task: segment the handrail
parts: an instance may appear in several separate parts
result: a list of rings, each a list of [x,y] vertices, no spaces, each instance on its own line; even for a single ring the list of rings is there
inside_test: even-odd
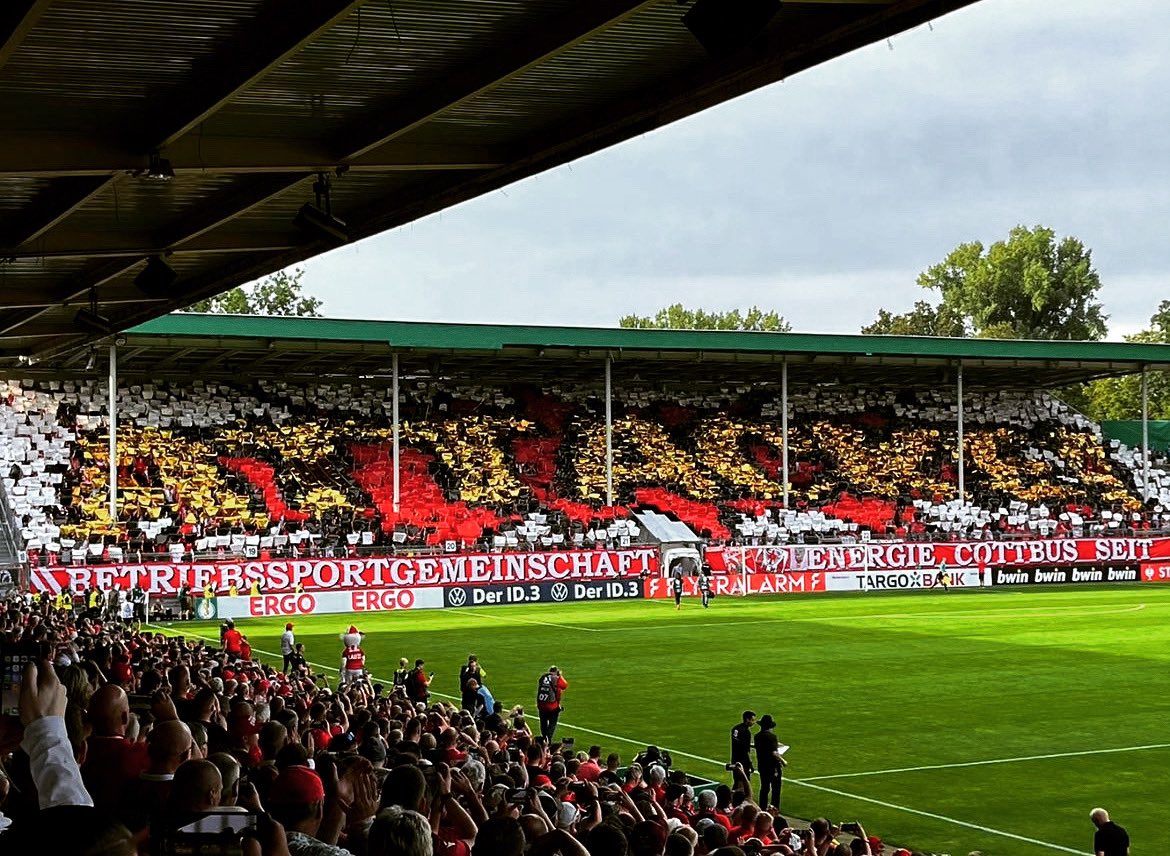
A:
[[[27,571],[27,563],[20,560],[23,544],[17,540],[17,534],[20,530],[19,525],[8,499],[7,490],[0,488],[0,531],[4,546],[11,557],[7,562],[0,563],[4,567],[16,567]]]

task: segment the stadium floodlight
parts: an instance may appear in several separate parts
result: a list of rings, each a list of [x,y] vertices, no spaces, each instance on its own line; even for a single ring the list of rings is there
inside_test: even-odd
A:
[[[171,289],[178,277],[177,272],[166,263],[161,256],[155,255],[148,259],[145,267],[134,279],[135,286],[147,296],[156,297],[171,297]]]
[[[175,177],[175,174],[171,162],[167,159],[162,157],[156,152],[151,154],[148,167],[140,176],[146,179],[157,181],[169,181]]]
[[[85,332],[103,335],[108,335],[114,331],[114,326],[111,320],[91,309],[81,308],[74,317],[73,322],[76,327]]]
[[[305,203],[298,212],[293,222],[299,228],[317,237],[332,242],[340,244],[348,243],[350,239],[347,224],[343,221],[318,207],[312,203]]]
[[[297,227],[319,239],[338,244],[348,243],[350,239],[348,227],[345,222],[333,215],[331,204],[331,182],[327,173],[321,172],[313,185],[316,203],[307,203],[301,207],[293,221]]]
[[[780,8],[780,0],[696,0],[695,4],[684,14],[682,21],[696,39],[712,57],[723,57],[729,55],[745,47],[761,34]]]

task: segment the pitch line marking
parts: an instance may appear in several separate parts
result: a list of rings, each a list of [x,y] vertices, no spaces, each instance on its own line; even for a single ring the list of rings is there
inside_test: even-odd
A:
[[[1084,852],[1063,846],[925,811],[882,801],[816,784],[810,780],[787,778],[789,783],[888,808],[1023,842],[1058,851],[1085,856]],[[565,722],[563,727],[618,741],[635,746],[647,746],[653,744],[618,735]],[[675,749],[668,749],[672,754],[717,766],[723,766],[725,762]],[[211,637],[190,633],[177,635],[191,636],[206,641],[220,641]],[[147,623],[143,626],[153,627],[165,633],[174,633],[173,629]],[[339,668],[312,662],[308,664],[339,673]],[[253,651],[273,657],[281,656],[253,647]],[[436,692],[431,694],[448,699],[457,699],[453,695]]]
[[[735,626],[783,623],[805,623],[838,622],[860,619],[898,620],[905,619],[951,619],[957,616],[996,619],[1014,619],[1020,617],[1062,617],[1071,613],[1075,616],[1113,615],[1138,612],[1149,608],[1145,602],[1133,606],[1095,609],[1077,606],[1061,607],[1023,607],[1011,609],[930,613],[901,613],[867,614],[780,618],[737,621],[730,615],[726,621],[686,624],[687,628]],[[591,632],[634,632],[661,629],[678,629],[664,625],[595,629]],[[1038,609],[1048,609],[1048,612],[1034,612]]]
[[[1074,757],[1121,753],[1170,748],[1170,743],[1161,743],[1135,746],[1044,754],[944,764],[928,765],[806,777],[802,781],[809,782],[849,778],[866,777],[911,772],[972,767],[1030,761]]]
[[[591,628],[523,618],[516,616],[512,616],[511,620],[529,624],[559,628],[582,632],[604,632],[596,628]],[[490,612],[486,613],[475,611],[471,609],[456,610],[456,614],[464,614],[471,615],[482,618],[496,618],[506,622],[508,618]]]
[[[1053,850],[1084,856],[1084,851],[969,822],[943,815],[855,794],[820,785],[802,779],[788,779],[789,782],[809,788],[911,814],[1031,844]]]
[[[1075,849],[1006,831],[945,816],[871,798],[815,784],[805,779],[787,778],[787,782],[892,809],[1015,840],[1058,851],[1084,856],[1084,852]],[[587,733],[637,746],[646,746],[651,744],[606,732],[575,725],[565,722],[564,727],[577,731]],[[684,757],[717,766],[723,766],[725,762],[675,749],[668,749],[672,755]]]

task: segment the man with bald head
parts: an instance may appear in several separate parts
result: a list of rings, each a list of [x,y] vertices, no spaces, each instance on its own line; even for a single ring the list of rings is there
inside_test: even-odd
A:
[[[116,809],[122,799],[124,790],[128,783],[136,779],[147,766],[146,744],[133,742],[125,738],[130,719],[129,699],[125,691],[117,685],[107,683],[94,692],[86,715],[92,730],[87,742],[85,761],[81,768],[84,784],[94,799],[95,807],[107,811]]]
[[[1096,828],[1093,850],[1096,856],[1129,856],[1129,837],[1125,829],[1112,821],[1106,809],[1097,807],[1092,810],[1090,818]]]
[[[241,812],[246,810],[237,806],[241,773],[241,766],[239,760],[227,753],[213,753],[206,759],[218,769],[222,782],[222,786],[219,799],[217,804],[222,808],[238,808]]]
[[[132,831],[140,830],[148,824],[152,815],[162,812],[168,803],[174,775],[178,768],[190,758],[194,740],[187,725],[177,720],[159,722],[150,733],[147,743],[148,764],[145,770],[126,788],[121,805],[122,819]]]
[[[217,765],[208,760],[188,760],[179,766],[174,774],[167,806],[168,810],[172,815],[179,816],[205,812],[220,805],[223,785],[221,773]]]

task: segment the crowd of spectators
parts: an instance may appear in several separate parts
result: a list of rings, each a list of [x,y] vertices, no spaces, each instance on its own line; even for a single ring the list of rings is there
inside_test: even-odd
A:
[[[758,852],[810,856],[883,856],[882,842],[849,825],[853,838],[822,817],[805,826],[754,802],[751,777],[736,765],[732,783],[696,790],[695,780],[673,765],[669,753],[650,746],[626,767],[618,754],[534,737],[522,708],[488,707],[474,691],[465,709],[423,694],[412,701],[405,677],[387,690],[367,677],[347,682],[333,691],[298,649],[283,670],[249,659],[232,628],[222,648],[194,639],[149,632],[136,624],[63,613],[16,598],[0,603],[0,649],[27,653],[15,708],[0,720],[0,852],[101,856],[189,853],[201,830],[228,829],[226,849],[203,850],[275,856],[546,856],[741,856]]]
[[[0,415],[0,472],[26,548],[45,563],[103,563],[147,557],[326,556],[395,551],[522,550],[620,546],[631,538],[624,524],[639,505],[675,515],[708,540],[743,543],[801,543],[859,539],[965,539],[1136,534],[1170,528],[1170,473],[1155,465],[1146,485],[1141,455],[1103,437],[1099,428],[1045,394],[973,390],[966,395],[965,494],[958,497],[954,401],[939,391],[827,386],[795,391],[789,402],[789,492],[785,508],[779,407],[775,389],[746,387],[688,396],[641,389],[616,391],[613,467],[615,505],[606,505],[606,447],[601,401],[592,390],[460,387],[421,383],[401,393],[400,505],[394,509],[389,390],[359,385],[136,383],[119,390],[118,509],[110,516],[105,389],[95,381],[5,382],[8,406]]]

